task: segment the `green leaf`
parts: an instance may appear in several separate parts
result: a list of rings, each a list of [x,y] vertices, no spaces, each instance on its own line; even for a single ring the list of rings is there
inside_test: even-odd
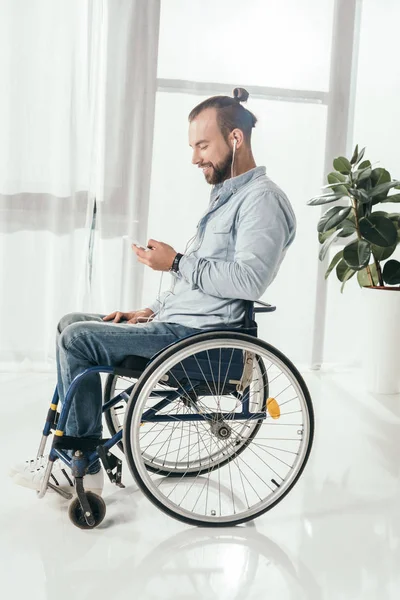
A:
[[[371,173],[371,179],[374,186],[375,186],[392,181],[391,180],[391,175],[386,169],[379,167],[374,169],[373,169]]]
[[[325,257],[330,246],[335,240],[339,235],[342,229],[338,229],[340,230],[335,231],[323,244],[320,250],[319,255],[319,259],[322,261]]]
[[[364,156],[366,148],[364,147],[359,153],[357,158],[355,164],[357,164],[361,161]]]
[[[384,199],[381,201],[386,203],[391,202],[395,203],[400,202],[400,194],[394,194],[393,195],[389,195]]]
[[[381,195],[386,197],[387,194],[389,190],[399,184],[400,182],[396,180],[390,182],[382,183],[381,184],[376,186],[369,191],[369,196],[370,198],[374,198]]]
[[[345,247],[343,251],[343,258],[347,265],[349,267],[354,270],[359,270],[365,267],[369,262],[371,254],[371,247],[369,243],[364,240],[357,240],[352,242]]]
[[[364,180],[369,178],[371,174],[371,169],[367,168],[369,169],[365,169],[359,174],[358,178],[358,182],[360,182]]]
[[[348,188],[343,183],[349,184],[348,177],[336,171],[328,174],[327,178],[329,185],[323,188],[331,187],[335,193],[340,193],[344,195],[349,195]]]
[[[362,189],[359,189],[360,198],[359,198],[362,203],[365,204],[366,204],[372,201],[371,200],[369,193]]]
[[[347,158],[340,156],[333,161],[333,166],[335,170],[343,174],[349,174],[351,171],[351,165]]]
[[[335,191],[343,186],[346,190],[346,192],[348,191],[348,187],[346,187],[351,185],[348,183],[343,184],[339,183],[335,183],[331,184],[327,184],[321,187],[322,190],[328,190],[332,193],[333,192],[340,193]]]
[[[372,189],[372,182],[370,177],[369,177],[365,179],[361,179],[361,181],[357,181],[356,184],[357,188],[365,190],[368,194],[371,189]]]
[[[329,193],[312,198],[309,202],[308,200],[307,205],[313,206],[326,204],[341,199],[343,196],[343,194]]]
[[[388,218],[394,223],[397,228],[399,228],[400,226],[400,213],[390,213],[389,215],[388,213]]]
[[[363,188],[368,187],[372,187],[372,183],[370,179],[372,171],[371,163],[368,160],[361,163],[357,170],[353,171],[352,178],[355,183],[356,183],[357,187],[361,187]]]
[[[397,247],[397,242],[391,246],[385,247],[377,246],[373,244],[372,243],[371,249],[374,256],[378,261],[382,261],[387,259],[393,254]]]
[[[317,228],[318,232],[325,232],[335,228],[339,224],[344,220],[351,211],[351,207],[335,206],[326,211],[321,218],[318,224]]]
[[[384,264],[383,275],[384,282],[390,285],[396,285],[400,284],[400,262],[396,260],[391,260]]]
[[[356,272],[356,271],[349,269],[348,270],[345,275],[343,281],[341,288],[341,293],[343,293],[344,287],[347,281],[352,277],[353,277]]]
[[[367,267],[357,272],[357,278],[358,282],[361,287],[371,287],[371,281],[370,277],[368,273],[368,269]],[[369,267],[369,270],[371,274],[373,282],[373,285],[379,285],[379,280],[376,266],[373,262]]]
[[[349,219],[350,218],[346,218],[341,224],[341,227],[342,231],[339,236],[340,237],[348,237],[356,232],[356,227],[354,221]]]
[[[346,220],[351,221],[354,225],[355,223],[355,218],[354,209],[349,215]]]
[[[348,266],[344,259],[341,259],[337,265],[336,268],[336,274],[339,280],[339,281],[343,282],[343,280],[348,270],[353,270],[348,267]]]
[[[358,220],[359,220],[365,216],[366,216],[366,210],[365,210],[368,206],[368,205],[361,202],[358,202],[357,205],[357,210]]]
[[[371,162],[368,160],[364,161],[358,166],[358,171],[363,171],[363,170],[368,168],[371,167]]]
[[[358,158],[358,144],[357,144],[354,151],[353,155],[350,162],[352,165],[355,164]]]
[[[352,196],[361,202],[365,204],[370,202],[371,200],[370,195],[363,189],[350,188],[349,191]]]
[[[385,211],[374,211],[372,214],[375,216],[379,216],[388,217],[388,213]]]
[[[335,229],[333,229],[323,233],[318,233],[318,235],[319,243],[322,244],[335,232]]]
[[[361,218],[359,222],[359,227],[361,235],[368,241],[376,245],[384,247],[392,246],[397,241],[397,229],[391,220],[386,217],[371,215],[370,216]]]
[[[343,292],[344,285],[347,281],[349,279],[357,272],[347,266],[346,262],[342,259],[343,260],[340,260],[336,267],[336,273],[338,278],[343,284],[341,287],[341,292]]]
[[[348,177],[345,175],[337,171],[333,171],[327,175],[327,179],[329,184],[342,183],[344,183],[348,181]]]
[[[340,260],[342,259],[343,255],[343,250],[341,250],[334,256],[325,274],[325,279],[327,279],[330,274]]]

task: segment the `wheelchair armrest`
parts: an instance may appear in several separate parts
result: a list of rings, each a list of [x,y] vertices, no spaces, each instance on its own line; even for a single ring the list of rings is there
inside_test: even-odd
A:
[[[261,313],[272,312],[276,310],[276,306],[270,305],[270,304],[259,301],[254,301],[254,305],[257,304],[261,306],[259,308],[254,306],[254,313]]]

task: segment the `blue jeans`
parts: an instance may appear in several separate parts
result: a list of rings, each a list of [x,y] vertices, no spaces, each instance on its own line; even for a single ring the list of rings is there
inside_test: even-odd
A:
[[[148,358],[172,343],[191,334],[200,333],[201,329],[195,329],[173,323],[155,322],[136,324],[106,322],[101,319],[103,315],[79,313],[72,313],[63,317],[58,324],[56,345],[58,392],[62,403],[70,384],[74,378],[88,368],[95,366],[118,366],[127,355],[137,355]],[[102,392],[100,375],[95,373],[86,377],[77,388],[66,425],[66,435],[77,437],[102,437]],[[100,468],[100,463],[91,466],[90,472],[95,474]]]

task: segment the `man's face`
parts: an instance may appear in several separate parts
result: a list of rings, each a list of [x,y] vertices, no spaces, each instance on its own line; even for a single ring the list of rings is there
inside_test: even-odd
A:
[[[202,169],[207,183],[214,185],[222,182],[231,176],[231,166],[233,153],[231,148],[225,140],[219,128],[217,121],[217,114],[215,108],[211,108],[203,111],[189,124],[189,144],[193,150],[192,163]]]

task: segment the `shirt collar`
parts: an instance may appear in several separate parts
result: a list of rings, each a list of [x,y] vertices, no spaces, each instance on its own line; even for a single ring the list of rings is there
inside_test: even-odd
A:
[[[248,183],[252,180],[266,174],[266,167],[262,166],[258,166],[242,174],[232,178],[230,178],[221,183],[214,186],[212,192],[212,196],[220,194],[228,190],[232,190],[235,192]]]

